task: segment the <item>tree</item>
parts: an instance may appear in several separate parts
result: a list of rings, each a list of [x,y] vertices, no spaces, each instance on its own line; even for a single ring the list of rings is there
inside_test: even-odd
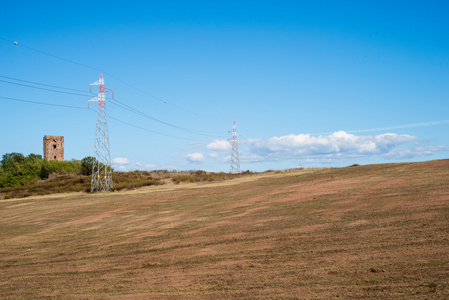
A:
[[[47,163],[44,162],[41,167],[39,177],[42,179],[46,179],[48,178],[50,174],[50,170]]]
[[[68,161],[44,161],[41,155],[35,154],[29,154],[27,157],[20,153],[5,153],[0,161],[0,187],[15,186],[21,186],[31,184],[37,180],[42,179],[47,179],[50,174],[57,173],[61,174],[78,173],[89,175],[92,173],[92,166],[95,159],[92,157],[85,157],[82,162],[76,160]]]
[[[0,187],[7,186],[20,186],[34,181],[39,178],[39,175],[43,161],[41,155],[31,154],[26,157],[20,153],[12,152],[14,153],[7,153],[2,156],[2,160],[0,162]]]
[[[93,165],[96,160],[94,157],[89,156],[87,157],[86,157],[81,160],[80,173],[83,175],[92,175],[92,173]]]
[[[0,162],[0,167],[4,169],[5,170],[12,168],[14,168],[17,164],[21,164],[25,159],[25,157],[23,154],[14,152],[12,153],[7,153],[2,156],[2,160]]]
[[[42,155],[36,154],[30,153],[32,154],[29,154],[27,158],[35,160],[43,161]]]

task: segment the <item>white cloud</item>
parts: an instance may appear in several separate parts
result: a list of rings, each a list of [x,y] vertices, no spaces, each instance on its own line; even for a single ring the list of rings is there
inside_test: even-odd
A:
[[[330,135],[314,137],[309,134],[290,135],[279,137],[274,137],[264,140],[256,140],[248,141],[251,147],[273,153],[284,153],[290,156],[296,156],[345,153],[360,154],[371,154],[384,153],[389,149],[399,144],[416,140],[416,136],[405,135],[401,135],[390,133],[374,136],[357,136],[353,134],[349,134],[343,131],[338,131]]]
[[[130,170],[126,167],[127,166],[121,165],[116,168],[115,169],[116,171],[120,171],[125,172]]]
[[[217,153],[212,153],[208,154],[209,157],[214,158],[218,158],[219,156],[219,154]]]
[[[213,141],[209,143],[206,147],[207,149],[215,151],[230,151],[231,149],[231,144],[226,140],[213,140]]]
[[[427,146],[425,147],[417,145],[416,146],[408,148],[399,148],[393,149],[387,153],[382,156],[388,159],[407,159],[422,156],[426,156],[434,154],[438,152],[445,151],[449,151],[449,147],[443,146]]]
[[[124,157],[117,157],[112,160],[112,163],[116,165],[128,165],[130,162],[128,158]]]
[[[326,163],[333,163],[375,156],[391,159],[395,159],[410,158],[425,155],[430,155],[440,151],[448,151],[449,147],[435,146],[420,146],[415,142],[419,139],[415,136],[403,134],[388,133],[372,136],[374,135],[359,136],[342,131],[338,131],[328,135],[312,136],[309,134],[288,135],[279,137],[273,137],[266,139],[255,139],[242,141],[243,146],[248,144],[249,148],[240,151],[240,162],[280,161],[292,159],[300,159],[306,161],[312,161]]]
[[[194,163],[199,163],[204,161],[204,154],[202,153],[192,153],[184,156],[189,162]]]
[[[134,169],[141,170],[154,170],[156,166],[157,165],[151,164],[145,164],[145,165],[139,162],[138,162],[135,164],[136,168]]]

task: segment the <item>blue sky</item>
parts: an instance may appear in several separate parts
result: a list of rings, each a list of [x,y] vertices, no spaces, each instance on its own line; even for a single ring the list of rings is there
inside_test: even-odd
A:
[[[259,171],[299,167],[344,166],[356,164],[415,161],[447,158],[449,154],[449,17],[449,2],[445,1],[262,1],[114,1],[103,2],[79,1],[70,4],[65,1],[1,1],[0,9],[0,101],[2,105],[0,154],[14,152],[42,154],[43,135],[64,135],[66,160],[93,156],[96,120],[96,112],[87,109],[87,101],[97,95],[89,93],[89,85],[98,79],[103,69],[106,87],[113,90],[117,101],[108,99],[107,104],[111,157],[117,170],[160,169],[229,171],[231,149],[228,141],[234,120],[237,127],[241,170]]]

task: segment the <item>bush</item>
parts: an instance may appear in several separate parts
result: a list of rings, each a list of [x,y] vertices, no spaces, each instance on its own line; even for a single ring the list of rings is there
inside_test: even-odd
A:
[[[93,157],[90,156],[86,157],[81,160],[79,172],[82,175],[91,175],[92,173],[93,165],[96,159]]]
[[[76,160],[68,161],[44,161],[41,155],[31,154],[25,156],[20,153],[7,153],[2,156],[2,160],[0,162],[0,187],[17,186],[23,186],[34,182],[39,179],[47,179],[52,173],[64,174],[79,173],[81,162]]]
[[[39,175],[43,161],[41,155],[31,154],[27,157],[20,153],[7,153],[2,156],[2,160],[0,162],[0,187],[11,186],[22,186],[27,183],[31,183],[40,178]]]
[[[41,179],[46,179],[48,178],[50,174],[50,170],[48,166],[49,165],[44,162],[41,167],[40,173],[39,176]]]
[[[184,176],[177,176],[172,178],[172,180],[175,184],[179,184],[181,182],[198,182],[203,180],[199,177],[192,176],[186,175],[182,175]]]

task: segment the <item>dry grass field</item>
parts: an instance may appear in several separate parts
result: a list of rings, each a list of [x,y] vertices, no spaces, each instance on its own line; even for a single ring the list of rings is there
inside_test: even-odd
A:
[[[449,159],[418,163],[370,165],[318,170],[293,170],[256,175],[221,182],[173,184],[105,194],[64,194],[0,200],[0,299],[7,299],[321,299],[449,299]]]

